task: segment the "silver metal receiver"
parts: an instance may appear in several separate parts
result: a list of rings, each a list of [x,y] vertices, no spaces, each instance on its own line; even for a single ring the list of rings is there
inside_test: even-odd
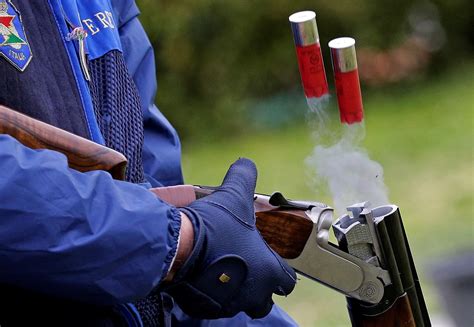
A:
[[[298,258],[287,260],[290,265],[301,274],[309,278],[320,282],[350,297],[370,303],[377,303],[382,299],[384,292],[384,286],[391,283],[388,272],[377,266],[375,266],[341,250],[335,245],[329,242],[329,231],[332,225],[333,215],[333,209],[329,207],[324,207],[315,205],[305,212],[313,222],[313,229],[303,250]]]

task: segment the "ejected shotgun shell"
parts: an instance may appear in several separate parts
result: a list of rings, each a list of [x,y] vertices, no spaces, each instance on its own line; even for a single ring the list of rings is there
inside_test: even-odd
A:
[[[329,41],[329,45],[331,53],[332,64],[334,72],[336,90],[339,108],[341,122],[349,124],[361,122],[364,116],[363,111],[363,106],[359,78],[355,46],[355,39],[347,37],[342,37]]]
[[[306,98],[319,98],[328,93],[328,86],[324,66],[321,50],[318,31],[316,21],[316,14],[312,11],[303,11],[292,14],[289,18],[293,34],[296,50],[298,63],[304,91]]]

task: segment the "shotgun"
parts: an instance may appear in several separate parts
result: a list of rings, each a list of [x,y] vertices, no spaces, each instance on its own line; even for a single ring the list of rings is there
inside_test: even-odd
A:
[[[431,326],[430,320],[399,210],[394,204],[368,209],[368,203],[359,203],[348,207],[349,213],[333,222],[333,209],[323,203],[304,201],[291,201],[278,192],[270,195],[255,194],[255,208],[258,230],[269,245],[300,274],[325,285],[347,296],[348,309],[352,325],[364,327]],[[113,150],[29,117],[0,105],[0,134],[11,135],[24,145],[34,149],[49,149],[63,153],[67,158],[70,168],[83,172],[94,170],[108,171],[116,179],[123,180],[127,161],[123,155]],[[149,189],[160,199],[176,206],[184,206],[213,192],[213,188],[188,185]],[[330,228],[335,234],[338,246],[328,241]]]

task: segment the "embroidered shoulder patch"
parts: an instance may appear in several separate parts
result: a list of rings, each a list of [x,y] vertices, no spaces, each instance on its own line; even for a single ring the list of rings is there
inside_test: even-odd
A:
[[[24,71],[28,65],[32,58],[32,54],[21,20],[20,14],[11,1],[12,0],[0,0],[0,54],[9,62],[20,71]]]

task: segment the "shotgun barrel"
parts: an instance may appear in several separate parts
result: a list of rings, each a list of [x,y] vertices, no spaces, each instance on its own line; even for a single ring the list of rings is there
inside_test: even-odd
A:
[[[353,298],[347,298],[349,312],[353,326],[367,327],[384,326],[390,327],[401,326],[415,326],[420,327],[431,326],[430,320],[406,234],[398,206],[393,205],[387,205],[368,210],[362,210],[358,213],[353,211],[353,217],[343,216],[334,224],[334,231],[341,247],[349,253],[367,258],[374,264],[379,265],[390,273],[391,284],[386,286],[382,300],[376,304],[369,304]],[[373,240],[363,240],[357,244],[351,241],[353,230],[359,233],[362,228],[367,228],[368,233],[372,234]],[[377,260],[373,260],[367,252],[377,253]],[[372,231],[368,231],[371,224],[375,227]],[[353,226],[358,226],[358,230],[354,230]],[[366,247],[361,251],[362,245]],[[379,247],[377,252],[375,245]]]

